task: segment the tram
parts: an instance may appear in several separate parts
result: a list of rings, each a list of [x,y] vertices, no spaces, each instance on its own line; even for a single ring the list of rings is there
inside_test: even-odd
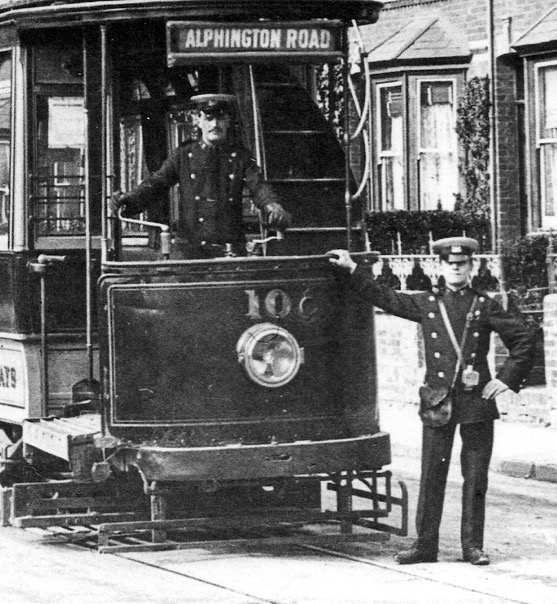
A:
[[[375,257],[366,242],[364,194],[369,173],[356,167],[354,148],[364,155],[370,143],[364,137],[370,97],[361,101],[350,81],[349,29],[357,43],[359,26],[376,22],[381,5],[371,0],[204,0],[119,0],[79,1],[0,0],[0,469],[2,523],[21,527],[90,524],[153,529],[153,536],[206,516],[245,517],[257,511],[279,519],[336,520],[345,534],[357,526],[404,533],[407,501],[391,494],[389,434],[380,430],[372,310],[353,299],[328,261],[326,250],[347,246],[370,271]],[[245,253],[205,259],[176,258],[172,242],[180,211],[178,192],[172,188],[155,209],[129,219],[111,212],[108,203],[116,191],[128,191],[154,171],[175,147],[198,136],[191,97],[211,93],[233,94],[237,102],[232,134],[253,153],[262,173],[294,220],[286,234],[269,232],[247,196],[244,201]],[[402,507],[402,529],[382,523],[394,506]],[[336,492],[336,510],[323,510],[324,487]],[[352,505],[359,493],[366,505]]]

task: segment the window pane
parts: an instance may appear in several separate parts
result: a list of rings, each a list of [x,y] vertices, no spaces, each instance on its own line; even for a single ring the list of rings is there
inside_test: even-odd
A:
[[[540,110],[540,138],[545,139],[553,139],[557,138],[557,66],[551,66],[540,70],[540,80],[542,92],[540,101],[541,105]]]
[[[80,43],[69,43],[62,41],[58,44],[36,47],[33,52],[36,114],[34,124],[37,143],[31,184],[35,210],[36,235],[41,236],[85,234],[84,195],[84,155],[85,135],[82,53]]]
[[[557,223],[556,213],[557,199],[557,144],[544,144],[541,149],[542,165],[542,226],[554,228]]]
[[[405,209],[404,192],[403,141],[403,113],[402,90],[400,85],[382,87],[379,92],[379,117],[381,133],[380,138],[381,188],[382,210]]]
[[[83,103],[82,97],[62,97],[54,96],[41,99],[44,121],[40,121],[39,136],[38,177],[35,183],[39,235],[71,235],[83,233],[85,228],[83,174],[83,150],[84,136]]]
[[[453,86],[452,82],[420,82],[420,128],[419,171],[420,205],[421,209],[434,210],[441,208],[445,210],[453,210],[455,201],[455,195],[458,190],[458,172],[456,151],[457,143],[456,136]]]
[[[0,56],[0,248],[6,249],[8,244],[8,240],[10,185],[10,152],[11,130],[11,55],[3,52]]]

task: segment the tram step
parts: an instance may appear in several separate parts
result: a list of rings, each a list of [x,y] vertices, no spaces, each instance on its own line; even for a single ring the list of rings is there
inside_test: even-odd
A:
[[[101,419],[100,414],[89,414],[71,418],[50,418],[28,419],[23,422],[23,441],[25,445],[29,445],[60,458],[71,461],[73,451],[77,446],[91,445],[95,435],[101,432]]]

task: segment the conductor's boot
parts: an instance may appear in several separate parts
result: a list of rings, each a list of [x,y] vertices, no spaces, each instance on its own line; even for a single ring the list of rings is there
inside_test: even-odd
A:
[[[437,562],[437,552],[433,551],[426,551],[415,548],[403,552],[401,552],[395,556],[395,560],[402,565],[406,565],[420,563],[432,563]]]
[[[465,562],[469,562],[473,565],[481,566],[490,564],[490,560],[489,555],[479,548],[472,548],[464,550],[463,555],[463,559]]]

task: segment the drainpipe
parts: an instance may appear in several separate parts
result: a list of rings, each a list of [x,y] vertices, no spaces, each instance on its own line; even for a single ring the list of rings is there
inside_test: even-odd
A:
[[[498,204],[497,200],[498,190],[497,173],[498,175],[497,142],[497,127],[496,118],[497,114],[496,99],[496,59],[494,25],[494,0],[487,0],[487,18],[488,40],[489,67],[490,93],[490,160],[489,164],[490,180],[490,206],[492,237],[492,244],[494,253],[498,253],[500,249],[499,231],[498,222]]]

